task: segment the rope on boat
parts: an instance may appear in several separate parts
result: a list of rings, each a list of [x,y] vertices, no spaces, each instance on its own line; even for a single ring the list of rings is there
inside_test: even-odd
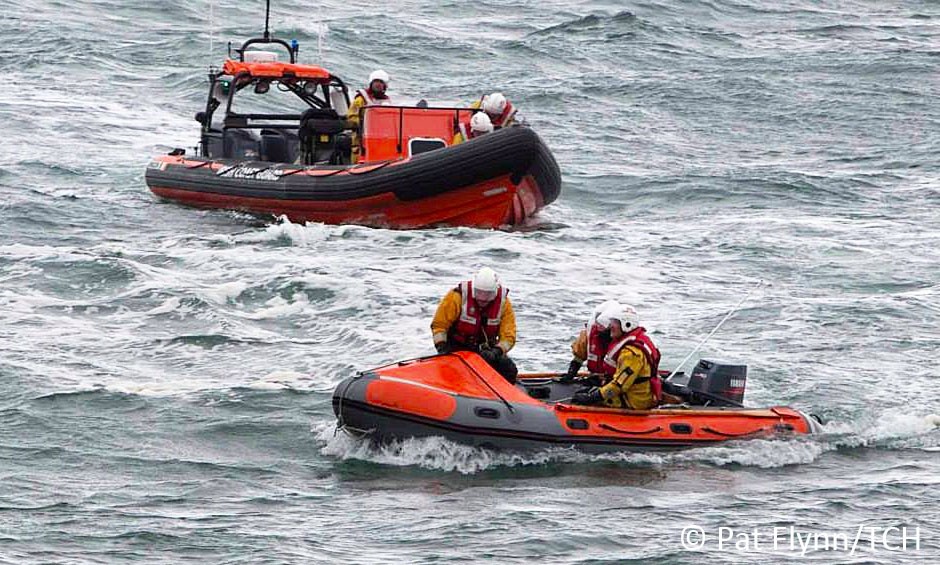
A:
[[[345,422],[343,411],[343,402],[348,391],[354,382],[363,376],[363,372],[357,372],[347,383],[343,391],[339,396],[339,401],[337,405],[337,426],[334,432],[334,436],[339,431],[344,430],[348,427]]]

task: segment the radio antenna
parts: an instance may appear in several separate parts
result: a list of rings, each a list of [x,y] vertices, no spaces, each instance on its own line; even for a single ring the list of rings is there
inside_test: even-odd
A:
[[[269,26],[270,4],[270,0],[266,0],[266,8],[265,27],[263,36],[265,40],[270,40]]]
[[[210,0],[209,9],[209,61],[211,67],[212,61],[212,56],[214,40],[214,8],[215,0]]]
[[[742,304],[759,288],[763,285],[763,280],[759,280],[755,286],[729,311],[704,339],[701,340],[698,344],[680,363],[669,375],[665,380],[671,379],[685,364],[719,329],[734,313],[738,311]]]

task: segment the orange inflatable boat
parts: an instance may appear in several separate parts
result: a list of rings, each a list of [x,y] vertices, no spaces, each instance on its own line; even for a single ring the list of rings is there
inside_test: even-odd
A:
[[[488,448],[522,450],[568,446],[587,451],[658,450],[710,445],[731,440],[790,436],[819,432],[820,426],[817,418],[788,407],[746,408],[734,399],[743,395],[742,367],[702,360],[689,376],[663,383],[678,403],[646,411],[637,411],[575,405],[566,402],[583,384],[561,382],[556,375],[521,375],[516,386],[508,383],[475,353],[461,352],[401,362],[360,373],[339,383],[333,394],[333,409],[342,430],[384,441],[416,437],[441,436],[461,443]]]
[[[414,228],[443,225],[491,228],[521,224],[560,194],[561,178],[557,162],[539,136],[527,126],[507,127],[454,145],[455,132],[466,130],[475,108],[376,105],[361,109],[358,129],[346,119],[351,97],[345,82],[322,67],[296,63],[298,45],[265,36],[247,41],[222,67],[209,73],[209,93],[205,109],[195,115],[201,127],[199,146],[190,151],[181,148],[151,159],[144,176],[151,191],[160,197],[196,207],[230,209],[268,215],[285,215],[294,222],[352,223],[379,227]],[[285,48],[290,62],[277,62],[278,53],[248,48],[262,44]],[[354,141],[361,148],[355,157],[352,152]]]

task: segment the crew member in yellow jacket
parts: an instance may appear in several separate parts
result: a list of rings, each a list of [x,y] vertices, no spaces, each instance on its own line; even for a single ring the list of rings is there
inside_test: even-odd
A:
[[[620,306],[616,300],[607,300],[595,308],[590,319],[581,330],[571,346],[573,357],[566,372],[561,378],[561,382],[571,383],[578,378],[578,372],[586,361],[589,374],[589,378],[599,384],[605,384],[615,374],[616,366],[605,363],[605,357],[611,343],[610,326],[610,321],[606,316]]]
[[[602,403],[611,407],[639,410],[647,410],[656,406],[658,402],[657,393],[654,389],[654,379],[659,379],[658,372],[660,353],[639,322],[637,314],[633,307],[625,305],[606,315],[610,322],[611,337],[612,343],[605,357],[605,362],[616,366],[613,378],[605,385],[576,393],[572,399],[572,403],[589,405]]]
[[[439,304],[431,324],[432,336],[436,350],[441,354],[462,350],[477,352],[507,380],[515,383],[518,371],[514,363],[507,355],[516,342],[516,326],[514,313],[508,296],[509,290],[501,285],[495,271],[484,266],[469,280],[462,282],[443,297]]]
[[[347,112],[347,122],[354,131],[352,141],[352,162],[358,162],[360,151],[360,111],[363,107],[375,105],[391,105],[391,100],[386,93],[389,81],[389,74],[382,70],[376,70],[369,75],[368,88],[357,90]]]

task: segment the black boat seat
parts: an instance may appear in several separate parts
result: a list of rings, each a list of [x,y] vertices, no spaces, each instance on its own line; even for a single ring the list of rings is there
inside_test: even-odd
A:
[[[214,129],[210,129],[206,135],[204,149],[208,158],[224,158],[224,148],[223,135],[221,130]]]
[[[287,162],[296,162],[297,159],[300,153],[300,142],[297,130],[279,130],[285,139],[287,144],[289,161]]]
[[[308,108],[301,116],[300,123],[299,136],[302,141],[313,135],[322,134],[329,135],[333,135],[347,129],[346,120],[340,118],[335,110],[327,108],[323,109],[319,108]]]
[[[308,164],[327,163],[340,164],[343,156],[337,154],[346,144],[337,144],[338,138],[342,132],[349,128],[346,120],[340,118],[335,110],[327,108],[309,108],[301,117],[298,133],[301,147],[304,154],[304,162]]]
[[[248,130],[240,129],[226,129],[223,133],[223,152],[225,158],[253,160],[257,160],[261,157],[259,143],[252,134]]]
[[[292,154],[290,141],[287,132],[283,131],[265,129],[261,131],[261,160],[278,163],[291,163],[295,160]]]

